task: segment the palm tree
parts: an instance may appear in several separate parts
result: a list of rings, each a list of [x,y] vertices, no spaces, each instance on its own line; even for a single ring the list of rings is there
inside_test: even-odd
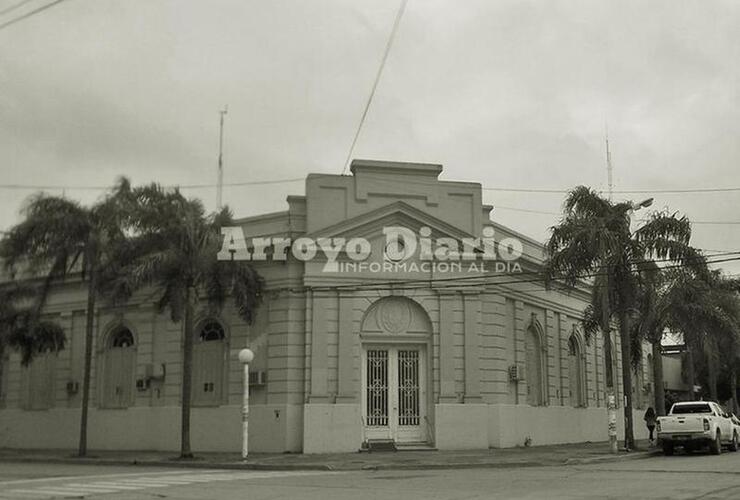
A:
[[[636,339],[644,339],[652,343],[655,392],[655,408],[659,415],[665,414],[665,400],[663,391],[661,342],[665,332],[669,330],[682,334],[689,352],[705,350],[712,345],[712,339],[708,334],[715,327],[726,327],[728,323],[714,313],[719,299],[732,306],[732,297],[725,297],[726,292],[719,293],[724,286],[712,285],[717,279],[709,270],[703,257],[697,257],[691,268],[645,269],[641,273],[638,301],[638,316],[634,326]],[[688,371],[691,385],[695,385],[693,364]],[[687,362],[692,364],[693,356],[687,356]],[[712,356],[710,348],[707,352],[707,360]]]
[[[674,214],[660,213],[653,214],[648,221],[636,230],[631,230],[631,215],[634,210],[647,205],[628,202],[613,203],[585,186],[578,186],[569,193],[564,204],[564,214],[559,224],[552,228],[552,234],[546,246],[547,258],[545,265],[546,281],[563,280],[567,286],[574,286],[584,279],[594,277],[591,303],[584,312],[584,331],[593,332],[596,324],[604,334],[605,353],[608,359],[611,352],[610,330],[613,319],[618,325],[622,356],[622,381],[626,402],[624,408],[625,430],[625,448],[634,448],[631,378],[632,346],[631,321],[634,314],[637,292],[637,273],[651,259],[687,262],[697,258],[697,252],[689,246],[691,230],[689,220]],[[607,361],[607,384],[614,381]]]
[[[710,277],[710,292],[715,309],[714,314],[708,317],[715,318],[709,324],[709,336],[718,363],[713,368],[714,377],[711,389],[714,395],[714,399],[718,400],[717,381],[718,370],[725,367],[731,374],[731,383],[736,382],[732,377],[732,373],[737,361],[738,350],[740,346],[740,300],[738,296],[738,281],[734,279],[729,279],[723,276],[718,272],[714,272]],[[736,397],[736,393],[732,392],[733,403]]]
[[[20,352],[22,365],[27,366],[33,359],[37,353],[48,351],[56,352],[65,348],[66,339],[63,329],[56,322],[40,319],[37,304],[32,303],[38,292],[30,287],[11,282],[4,285],[0,290],[0,361],[6,349],[12,349]]]
[[[116,300],[127,300],[135,290],[152,285],[159,293],[158,306],[160,310],[169,310],[172,321],[183,324],[183,357],[181,409],[181,458],[193,458],[190,443],[190,421],[194,316],[201,297],[206,299],[212,312],[221,310],[228,296],[232,298],[240,317],[250,324],[261,301],[263,280],[248,263],[241,261],[218,261],[216,256],[222,245],[220,228],[232,224],[232,216],[227,208],[216,214],[207,215],[201,202],[183,197],[178,190],[166,190],[155,184],[133,190],[136,205],[131,220],[133,237],[119,257],[120,267],[114,271],[117,276],[111,281],[109,293]]]
[[[666,292],[668,279],[665,272],[661,270],[656,266],[647,267],[641,271],[637,300],[637,316],[634,324],[633,338],[640,341],[647,340],[651,345],[653,379],[654,391],[654,401],[653,405],[657,415],[661,416],[666,414],[666,410],[663,377],[662,348],[662,341],[665,332],[668,327],[669,300]]]
[[[710,398],[717,401],[717,375],[722,361],[730,367],[734,366],[740,344],[740,300],[737,295],[738,281],[724,277],[716,270],[701,276],[689,276],[671,289],[673,295],[670,316],[672,327],[682,332],[687,345],[693,352],[704,352],[704,364],[707,369]],[[691,365],[690,374],[695,371]],[[695,380],[689,380],[693,386]]]
[[[77,273],[87,283],[86,332],[78,456],[87,455],[87,429],[95,306],[100,287],[100,275],[109,265],[116,246],[126,238],[122,230],[125,213],[122,208],[127,202],[130,187],[128,181],[122,179],[112,192],[89,208],[65,197],[51,196],[43,193],[33,196],[24,209],[25,220],[11,228],[0,243],[0,257],[14,279],[20,269],[33,276],[43,276],[43,283],[38,292],[38,310],[42,309],[53,282],[63,279],[73,273]]]

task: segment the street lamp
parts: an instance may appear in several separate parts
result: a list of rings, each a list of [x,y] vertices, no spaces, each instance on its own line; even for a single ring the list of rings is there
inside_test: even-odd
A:
[[[642,202],[636,203],[638,202],[631,202],[632,210],[636,211],[642,208],[646,208],[649,207],[653,204],[654,198],[651,197],[641,201]]]
[[[248,454],[248,429],[249,407],[249,364],[254,358],[254,352],[246,348],[241,350],[238,355],[238,359],[243,365],[244,384],[242,410],[242,459],[246,461]]]
[[[612,390],[607,393],[607,398],[606,402],[607,406],[608,426],[608,434],[610,446],[610,451],[614,454],[618,453],[617,430],[617,418],[616,397]],[[631,219],[633,212],[649,207],[653,204],[654,198],[651,197],[639,202],[629,202],[630,206],[627,216]],[[612,363],[612,359],[607,362]],[[625,407],[626,405],[626,395],[625,397]]]

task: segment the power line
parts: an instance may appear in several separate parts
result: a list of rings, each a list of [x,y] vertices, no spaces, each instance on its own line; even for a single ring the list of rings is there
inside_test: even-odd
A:
[[[59,4],[66,0],[55,0],[50,3],[43,6],[39,7],[24,14],[4,23],[0,24],[0,31],[16,23],[33,16]]]
[[[397,31],[408,0],[402,0],[398,11],[388,40],[385,49],[381,62],[369,95],[367,100],[357,129],[348,152],[342,171],[343,176],[346,172],[348,167],[363,125],[367,115],[378,85]]]
[[[98,191],[110,189],[111,186],[56,185],[12,184],[0,184],[0,189],[17,190],[67,190]],[[296,178],[280,179],[272,180],[248,181],[229,183],[224,183],[223,186],[230,187],[241,187],[279,184],[300,182],[305,181],[305,177],[298,177]],[[558,212],[544,211],[494,204],[494,210],[506,210],[540,215],[555,216],[560,216],[564,214]],[[218,188],[218,184],[186,184],[174,185],[164,185],[167,188],[192,189],[199,189]],[[691,224],[702,225],[740,225],[740,221],[690,220]],[[483,188],[483,190],[500,190],[505,188]],[[645,222],[645,219],[639,219],[640,222]],[[645,192],[660,192],[658,190]],[[328,176],[332,176],[332,174],[322,174]]]
[[[538,276],[534,278],[520,279],[511,279],[507,281],[490,281],[490,279],[504,277],[500,275],[489,275],[460,276],[445,278],[434,278],[410,280],[402,280],[374,283],[365,283],[334,285],[306,285],[294,287],[283,287],[270,290],[271,291],[287,291],[291,293],[301,293],[307,291],[368,291],[372,291],[427,290],[432,283],[444,283],[443,285],[435,287],[435,289],[466,289],[479,287],[483,285],[495,285],[493,286],[533,283],[540,283],[544,282],[544,276]],[[727,262],[740,261],[740,257],[725,258],[708,262],[711,264]],[[583,274],[580,279],[592,278],[605,275],[602,271]],[[687,267],[687,264],[674,264],[662,267],[662,269],[675,269]],[[573,288],[562,284],[554,284],[553,287],[557,287],[562,290],[573,290]],[[535,274],[535,272],[530,272],[522,274]]]
[[[23,6],[24,5],[33,1],[35,0],[23,0],[0,10],[0,15],[3,15],[16,9]]]
[[[740,192],[740,187],[715,188],[710,188],[673,189],[646,189],[624,190],[613,190],[612,193],[617,194],[680,194],[703,193],[736,192]],[[482,187],[484,191],[512,192],[531,193],[562,194],[566,194],[571,191],[568,189],[532,188]],[[596,190],[600,193],[604,190]]]
[[[735,192],[740,192],[740,186],[736,187],[716,188],[678,189],[652,189],[630,190],[614,190],[615,194],[672,194]],[[42,185],[8,183],[0,185],[0,189],[24,189],[29,190],[40,189],[100,190],[110,189],[110,186],[88,185]],[[525,193],[568,194],[570,189],[524,188],[500,187],[482,187],[483,191]],[[301,177],[282,179],[271,179],[259,181],[251,181],[224,183],[224,186],[241,186],[267,184],[278,184],[305,181],[306,177]],[[193,189],[217,188],[218,184],[208,183],[200,184],[184,184],[167,186]],[[311,174],[318,175],[333,176],[333,174]],[[415,183],[411,179],[403,182]],[[506,209],[516,210],[513,206]],[[599,194],[602,190],[596,190]],[[551,212],[547,214],[555,214]]]
[[[25,184],[0,184],[0,189],[35,190],[90,190],[97,191],[110,189],[112,186],[92,185],[47,185]],[[304,181],[306,177],[281,179],[273,180],[249,181],[231,183],[225,183],[224,186],[236,187],[241,186],[278,184]],[[212,188],[217,187],[217,184],[173,184],[163,186],[169,188],[191,189]]]
[[[506,206],[495,204],[494,207],[494,211],[498,209],[529,213],[537,215],[558,216],[562,216],[562,213],[555,212],[543,211]],[[725,221],[697,220],[690,219],[691,224],[706,225],[740,225],[740,221]],[[638,219],[639,222],[647,222],[647,219]]]
[[[482,280],[502,277],[501,275],[491,274],[477,274],[472,276],[457,276],[441,278],[423,278],[383,281],[382,282],[332,285],[305,286],[306,289],[323,290],[327,289],[338,290],[344,289],[385,290],[425,288],[430,283],[451,283],[451,287],[468,286],[480,286]],[[532,283],[544,281],[545,276],[543,271],[523,271],[518,275],[523,276],[531,275],[535,278],[517,279],[500,282],[486,282],[486,284],[500,285],[507,284]],[[726,255],[733,255],[733,257],[711,260],[707,260],[707,264],[713,264],[740,260],[739,252],[730,252]],[[585,273],[578,278],[585,279],[606,275],[599,270],[598,272]],[[660,269],[671,269],[689,267],[684,263],[677,263],[664,266]],[[652,262],[676,262],[669,259],[659,259]],[[644,260],[631,262],[637,264],[649,262]],[[401,285],[413,285],[408,288]],[[715,255],[714,257],[722,257],[722,255]]]
[[[494,212],[499,209],[514,211],[534,214],[541,215],[549,215],[558,216],[563,215],[562,213],[543,211],[513,207],[506,206],[494,204]]]
[[[695,221],[691,220],[689,221],[693,224],[708,225],[740,225],[740,221]]]

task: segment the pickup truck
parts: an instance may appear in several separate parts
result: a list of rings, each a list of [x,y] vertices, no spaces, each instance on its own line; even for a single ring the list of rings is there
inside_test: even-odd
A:
[[[688,452],[708,446],[710,451],[714,454],[720,454],[723,446],[727,446],[731,451],[737,451],[739,435],[729,413],[716,403],[706,401],[676,402],[669,412],[668,416],[658,418],[656,425],[658,441],[662,448],[665,455],[672,455],[676,447],[681,447]]]

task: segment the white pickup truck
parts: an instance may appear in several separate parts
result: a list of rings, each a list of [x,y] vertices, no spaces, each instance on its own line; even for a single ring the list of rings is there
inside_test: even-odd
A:
[[[658,441],[662,446],[665,455],[673,455],[675,447],[683,447],[685,451],[690,451],[708,446],[712,454],[720,454],[723,446],[727,446],[731,451],[738,451],[738,431],[731,418],[730,414],[716,403],[704,401],[674,403],[667,417],[658,417],[656,426]]]

